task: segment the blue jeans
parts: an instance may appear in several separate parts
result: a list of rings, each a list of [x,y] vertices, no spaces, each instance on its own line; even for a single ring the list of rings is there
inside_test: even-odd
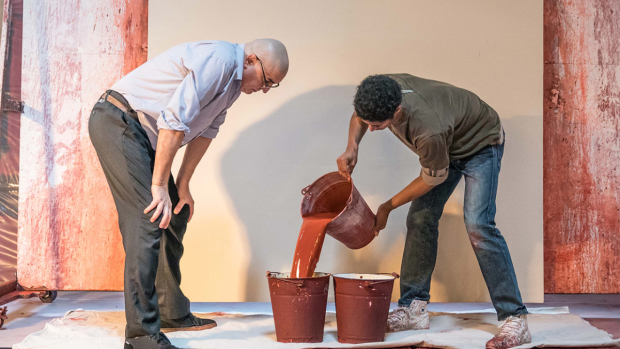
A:
[[[504,144],[488,146],[468,158],[450,162],[448,179],[423,196],[414,200],[411,205],[407,218],[407,235],[401,269],[401,297],[398,304],[408,306],[414,299],[430,301],[430,292],[431,276],[436,263],[438,240],[438,226],[445,204],[462,177],[465,176],[464,217],[467,232],[477,258],[494,306],[500,321],[512,315],[527,314],[527,310],[522,301],[509,251],[505,240],[496,226],[495,221],[498,179],[504,148]]]

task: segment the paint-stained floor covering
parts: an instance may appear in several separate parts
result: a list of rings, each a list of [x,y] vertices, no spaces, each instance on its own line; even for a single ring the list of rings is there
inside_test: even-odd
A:
[[[123,297],[121,292],[59,292],[58,297],[53,304],[44,304],[37,298],[16,301],[9,304],[8,319],[4,326],[0,331],[0,348],[10,348],[13,344],[21,342],[28,334],[41,330],[47,322],[54,318],[61,317],[69,310],[80,309],[98,311],[116,311],[123,310]],[[620,295],[546,295],[544,304],[530,304],[529,307],[549,307],[568,306],[571,313],[576,314],[589,321],[592,325],[608,332],[615,338],[620,338]],[[238,312],[271,313],[271,307],[269,303],[192,303],[192,311],[202,313],[218,311],[225,312]],[[478,310],[487,309],[492,306],[488,303],[430,303],[429,310],[434,312]],[[334,303],[329,303],[328,310],[334,311]]]

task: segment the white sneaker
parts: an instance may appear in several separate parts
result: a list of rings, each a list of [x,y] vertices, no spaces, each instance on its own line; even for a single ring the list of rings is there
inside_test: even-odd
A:
[[[486,349],[503,349],[510,348],[531,342],[531,335],[528,327],[526,315],[520,315],[518,316],[511,316],[505,320],[499,328],[499,330],[495,337],[494,337],[486,343]]]
[[[430,324],[429,315],[427,309],[428,302],[419,300],[413,300],[410,306],[400,306],[389,313],[387,323],[387,332],[395,332],[409,330],[415,330],[428,329]]]

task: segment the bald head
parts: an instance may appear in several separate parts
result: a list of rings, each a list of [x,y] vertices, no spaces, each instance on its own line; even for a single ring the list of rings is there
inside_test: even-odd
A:
[[[244,68],[244,75],[242,85],[242,91],[249,93],[259,91],[262,86],[276,84],[281,82],[287,74],[289,66],[289,61],[286,48],[280,41],[273,39],[257,39],[245,44],[244,53],[245,53]],[[263,89],[264,93],[270,89]],[[265,79],[262,77],[264,71]]]
[[[264,65],[274,74],[280,75],[283,79],[288,71],[289,63],[286,47],[279,41],[274,39],[256,39],[246,44],[246,55],[253,54],[260,58]]]

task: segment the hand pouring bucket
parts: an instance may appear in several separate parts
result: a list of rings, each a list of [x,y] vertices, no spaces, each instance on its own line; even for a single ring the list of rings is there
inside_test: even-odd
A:
[[[359,249],[369,244],[374,238],[375,216],[353,184],[336,172],[331,172],[319,178],[301,192],[304,196],[301,206],[301,217],[323,213],[340,212],[327,226],[326,233],[344,244],[351,249]]]
[[[389,310],[394,281],[398,277],[397,273],[391,274],[333,274],[334,280],[338,341],[342,343],[356,343],[379,342],[384,341]]]
[[[287,343],[317,343],[323,341],[323,337],[328,293],[330,274],[326,273],[316,273],[310,278],[289,278],[290,273],[279,273],[267,272],[272,307],[275,325],[277,341]]]

